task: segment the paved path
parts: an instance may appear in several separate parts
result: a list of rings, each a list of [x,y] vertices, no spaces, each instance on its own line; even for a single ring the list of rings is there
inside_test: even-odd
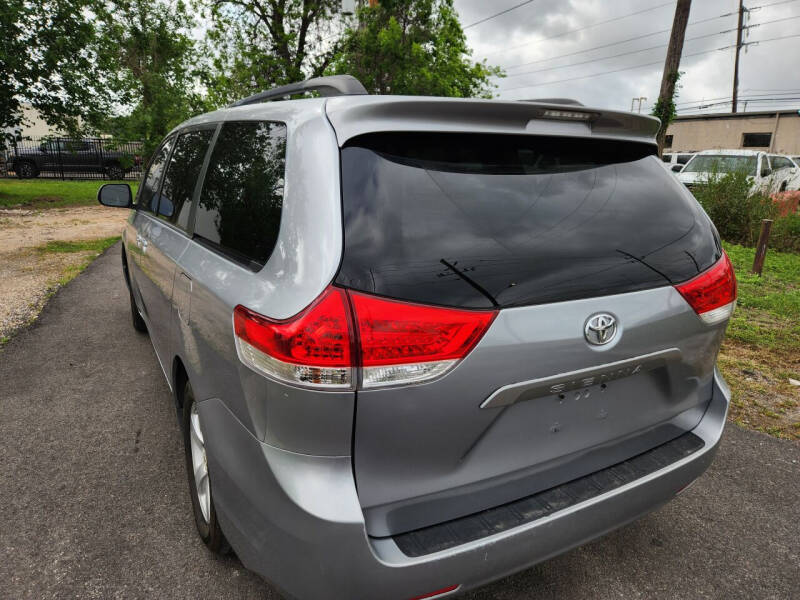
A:
[[[0,354],[0,598],[280,598],[271,587],[243,568],[236,558],[217,559],[207,552],[194,533],[179,434],[167,387],[147,338],[132,331],[127,295],[121,275],[119,246],[115,246],[51,300],[35,325],[12,340]],[[797,598],[800,593],[800,445],[729,426],[715,464],[695,485],[663,509],[600,540],[466,596],[470,600],[540,598]]]

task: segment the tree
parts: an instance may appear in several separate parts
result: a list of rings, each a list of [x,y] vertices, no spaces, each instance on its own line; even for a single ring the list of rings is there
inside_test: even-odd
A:
[[[116,94],[116,102],[129,110],[122,114],[105,120],[103,128],[116,136],[144,141],[146,154],[150,153],[170,129],[192,115],[203,111],[194,73],[195,45],[189,35],[193,22],[183,1],[172,2],[168,0],[106,0],[98,10],[98,58],[109,88]]]
[[[658,144],[659,156],[663,151],[664,143],[666,136],[666,132],[670,124],[677,115],[676,105],[674,100],[680,88],[678,82],[682,75],[682,72],[674,71],[669,74],[669,97],[659,97],[650,114],[660,119],[661,123],[656,139]]]
[[[202,80],[208,92],[208,103],[212,106],[219,106],[261,90],[321,75],[329,66],[338,48],[337,16],[341,0],[205,0],[210,11],[211,25],[207,33],[206,52],[211,69]]]
[[[14,128],[22,124],[22,103],[29,103],[52,125],[69,132],[76,132],[84,123],[96,121],[107,109],[108,97],[101,83],[101,74],[97,65],[94,42],[96,34],[92,18],[96,0],[5,0],[0,11],[0,102],[0,129]]]
[[[374,6],[362,6],[358,12],[358,26],[347,29],[342,44],[342,49],[329,71],[337,73],[348,73],[359,79],[371,93],[467,97],[491,97],[490,76],[504,76],[501,68],[489,66],[485,62],[472,62],[469,58],[471,53],[451,0],[382,0]]]

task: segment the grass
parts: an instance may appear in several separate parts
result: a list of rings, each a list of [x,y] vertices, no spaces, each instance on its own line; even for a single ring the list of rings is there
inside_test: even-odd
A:
[[[103,251],[118,241],[121,237],[115,236],[107,238],[77,241],[52,241],[42,246],[37,247],[37,251],[41,253],[69,253],[91,251],[99,253]]]
[[[93,205],[97,203],[97,192],[101,185],[112,182],[99,180],[91,181],[67,181],[38,179],[22,180],[2,178],[0,182],[0,207],[10,207],[19,206],[27,208],[58,208],[63,207]],[[121,182],[130,184],[134,196],[138,187],[138,182]]]
[[[763,431],[777,437],[800,440],[800,387],[789,384],[789,377],[800,381],[800,254],[781,253],[768,250],[761,278],[750,273],[755,249],[725,243],[725,248],[733,262],[739,287],[737,308],[731,320],[719,359],[719,364],[732,389],[731,419],[741,425]]]
[[[64,269],[56,282],[58,286],[63,286],[73,279],[89,266],[97,256],[115,243],[120,240],[120,235],[106,238],[80,241],[52,241],[35,249],[41,254],[58,253],[71,253],[86,252],[90,253],[81,262],[65,265]]]

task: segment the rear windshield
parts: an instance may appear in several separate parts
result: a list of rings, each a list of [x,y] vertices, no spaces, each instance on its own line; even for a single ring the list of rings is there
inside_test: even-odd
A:
[[[517,306],[634,291],[685,281],[711,265],[720,255],[712,225],[692,197],[659,164],[651,145],[614,141],[527,136],[401,132],[364,135],[350,141],[341,151],[345,251],[337,282],[347,287],[396,298],[440,305],[481,308]]]
[[[683,170],[684,173],[697,172],[704,173],[716,172],[721,173],[740,172],[744,172],[751,176],[755,176],[757,167],[757,156],[724,155],[699,155],[689,162]]]

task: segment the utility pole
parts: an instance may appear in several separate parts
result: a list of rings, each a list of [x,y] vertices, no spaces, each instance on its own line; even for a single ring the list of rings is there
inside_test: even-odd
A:
[[[691,0],[678,0],[676,7],[662,78],[661,86],[657,104],[662,110],[661,114],[662,124],[657,136],[659,156],[662,152],[667,129],[672,112],[674,92],[679,73],[680,60],[691,6]]]
[[[737,38],[735,50],[735,59],[732,98],[732,113],[737,113],[738,103],[738,77],[740,53],[742,45],[742,40],[744,13],[745,11],[743,4],[743,0],[739,0],[738,24],[737,31]]]

